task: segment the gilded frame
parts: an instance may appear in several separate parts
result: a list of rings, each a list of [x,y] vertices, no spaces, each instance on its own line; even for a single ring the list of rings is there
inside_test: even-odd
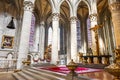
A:
[[[0,48],[7,48],[12,49],[13,47],[14,41],[14,37],[13,36],[3,35],[2,40],[2,47]]]

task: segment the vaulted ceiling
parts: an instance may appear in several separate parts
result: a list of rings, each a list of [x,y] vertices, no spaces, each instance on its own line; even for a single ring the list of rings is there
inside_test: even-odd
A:
[[[15,17],[19,19],[20,18],[22,17],[23,11],[23,1],[25,0],[0,0],[0,13],[8,13]],[[49,0],[36,0],[35,3],[35,7],[33,12],[34,12],[36,19],[36,20],[39,24],[39,21],[43,20],[47,20],[50,16],[52,13],[51,4],[50,6]],[[60,11],[62,19],[63,20],[65,20],[66,19],[67,21],[70,15],[70,10],[68,5],[67,2],[64,1],[61,6]],[[78,7],[77,14],[79,16],[88,15],[89,11],[88,13],[88,6],[83,2],[81,2]],[[98,10],[98,13],[101,13],[107,6],[108,8],[107,1],[108,0],[97,0],[97,4],[98,8],[97,6]]]

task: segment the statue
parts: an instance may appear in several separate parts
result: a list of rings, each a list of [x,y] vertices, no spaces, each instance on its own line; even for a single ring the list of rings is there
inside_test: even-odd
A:
[[[47,61],[51,60],[51,45],[49,45],[46,49],[44,55],[44,59]]]
[[[79,62],[82,63],[83,61],[83,53],[79,52],[78,51]]]

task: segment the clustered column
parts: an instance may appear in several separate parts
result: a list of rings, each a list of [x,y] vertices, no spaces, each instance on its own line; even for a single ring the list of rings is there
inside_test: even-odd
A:
[[[45,31],[44,26],[44,22],[43,20],[40,24],[40,32],[39,35],[40,35],[39,39],[40,37],[39,41],[40,39],[39,43],[40,45],[39,44],[40,48],[40,55],[43,60],[44,58],[44,43],[45,39],[44,41],[45,37]]]
[[[112,19],[114,28],[115,40],[116,44],[116,48],[119,48],[120,50],[120,2],[115,2],[109,5],[112,15]]]
[[[22,67],[22,62],[26,57],[27,59],[27,56],[29,48],[29,40],[30,32],[31,24],[32,14],[33,6],[34,6],[32,2],[30,1],[24,1],[24,11],[23,20],[21,33],[20,40],[19,50],[18,55],[17,68],[17,69],[21,69]]]
[[[59,22],[59,14],[57,13],[53,13],[52,24],[53,33],[52,40],[52,50],[51,63],[56,64],[56,63],[58,60],[58,36]]]
[[[71,27],[70,31],[71,29],[71,59],[73,59],[76,63],[77,61],[77,17],[71,17],[70,20],[71,24],[70,22]]]

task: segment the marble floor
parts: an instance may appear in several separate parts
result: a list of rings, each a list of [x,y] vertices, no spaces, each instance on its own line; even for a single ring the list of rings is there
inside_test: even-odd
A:
[[[113,80],[114,76],[113,76],[110,74],[104,71],[100,71],[102,72],[95,72],[82,74],[78,74],[81,76],[85,76],[91,78],[93,79],[91,80]]]
[[[15,80],[12,75],[13,72],[0,72],[0,80]]]
[[[79,76],[84,76],[85,77],[92,78],[92,80],[113,80],[114,77],[108,73],[103,71],[99,72],[95,72],[89,73],[79,74]],[[12,77],[12,73],[14,72],[0,72],[0,80],[16,80]],[[91,80],[91,79],[90,78],[90,80]]]

